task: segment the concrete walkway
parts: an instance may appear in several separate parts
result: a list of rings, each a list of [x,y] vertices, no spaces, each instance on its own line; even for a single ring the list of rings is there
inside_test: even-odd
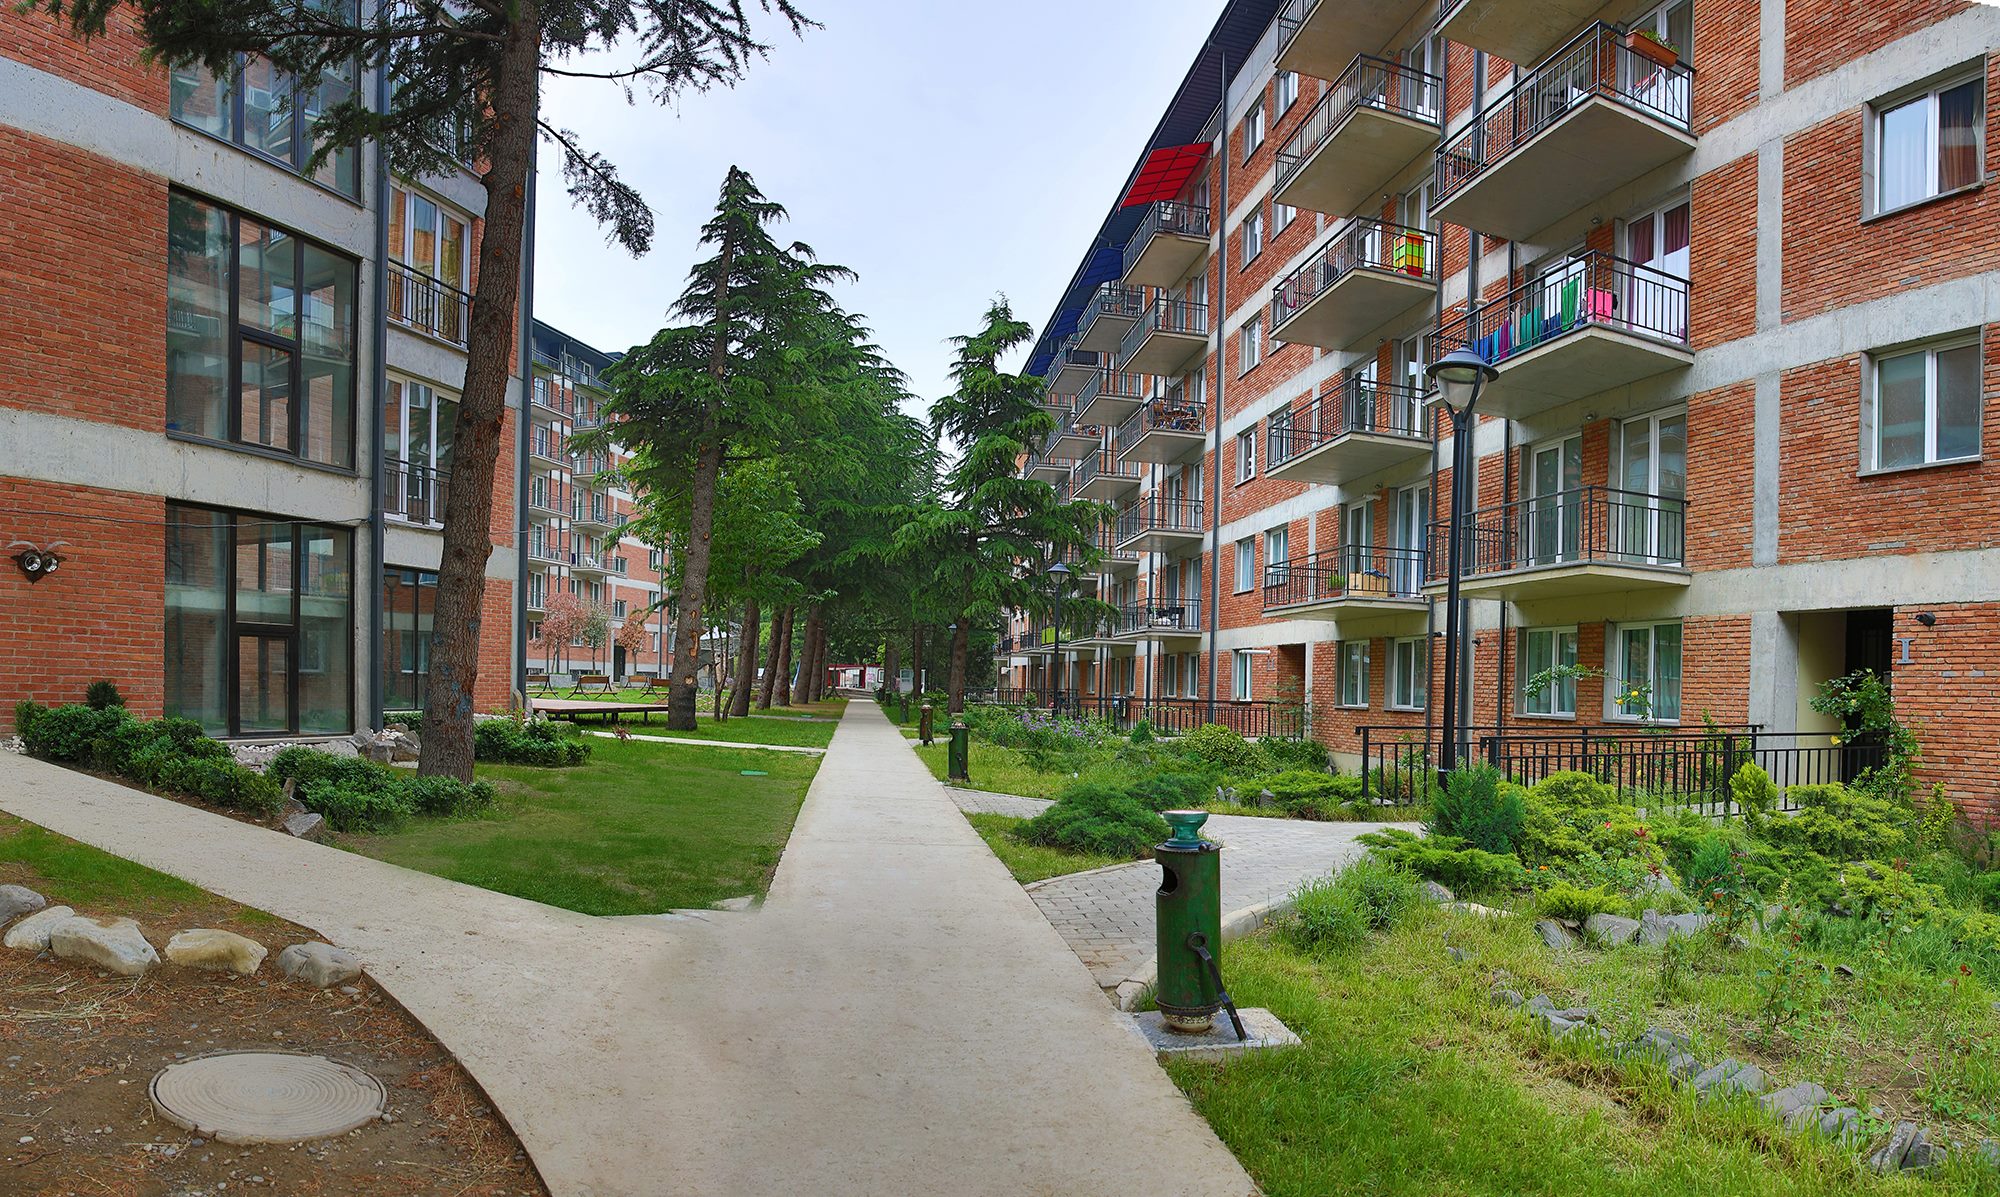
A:
[[[315,929],[364,956],[372,974],[455,1053],[508,1117],[557,1195],[984,1194],[1253,1194],[1254,1185],[1104,1000],[1069,950],[872,703],[852,704],[824,760],[762,910],[723,922],[644,926],[554,910],[285,837],[26,758],[0,753],[0,809]]]
[[[1090,971],[1100,987],[1127,1001],[1152,981],[1155,950],[1155,896],[1161,875],[1156,863],[1140,862],[1050,878],[1025,887],[1035,903]],[[1357,836],[1390,825],[1419,831],[1419,825],[1310,821],[1213,814],[1204,824],[1203,834],[1222,843],[1222,903],[1224,915],[1244,914],[1286,899],[1307,879],[1334,871],[1366,853]],[[962,810],[1031,818],[1051,804],[1044,800],[951,787],[949,793]]]

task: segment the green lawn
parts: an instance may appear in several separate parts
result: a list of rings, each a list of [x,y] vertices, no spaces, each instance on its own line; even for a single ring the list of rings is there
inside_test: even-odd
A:
[[[1033,768],[1019,751],[974,738],[970,741],[968,763],[969,781],[952,783],[966,788],[1033,798],[1053,799],[1059,791],[1077,779],[1073,775],[1042,772]],[[949,735],[940,734],[929,747],[913,744],[914,750],[940,781],[947,778]]]
[[[1836,1094],[1966,1137],[1991,1133],[2000,1106],[1990,993],[1884,965],[1832,994],[1810,1028],[1780,1033],[1766,1044],[1756,1029],[1757,975],[1772,959],[1763,941],[1742,952],[1705,951],[1686,990],[1671,999],[1660,993],[1660,949],[1551,954],[1534,940],[1528,919],[1484,920],[1426,909],[1348,953],[1303,955],[1269,932],[1227,945],[1222,967],[1239,1004],[1269,1007],[1306,1040],[1302,1048],[1218,1065],[1175,1060],[1167,1069],[1271,1197],[1333,1193],[1677,1197],[1681,1196],[2000,1193],[2000,1177],[1956,1162],[1924,1179],[1881,1180],[1864,1171],[1856,1152],[1779,1131],[1760,1111],[1692,1100],[1656,1075],[1628,1072],[1584,1047],[1549,1043],[1523,1018],[1492,1003],[1488,989],[1498,968],[1524,993],[1548,992],[1560,1006],[1588,1001],[1621,1039],[1650,1024],[1691,1031],[1698,1057],[1756,1059],[1783,1081],[1817,1079]],[[1454,963],[1445,952],[1447,935],[1470,959]],[[1950,1091],[1949,1105],[1924,1087]]]
[[[1028,820],[1003,815],[968,813],[966,817],[996,855],[1008,868],[1016,880],[1024,885],[1051,877],[1129,862],[1128,857],[1072,852],[1056,848],[1024,844],[1008,833]]]
[[[568,769],[481,765],[477,774],[499,785],[501,797],[492,815],[464,820],[416,820],[394,835],[341,837],[342,847],[414,869],[588,914],[603,915],[658,913],[766,891],[820,757],[811,755],[713,748],[700,750],[592,737],[592,762]]]
[[[206,892],[189,883],[104,852],[10,816],[0,815],[0,883],[24,883],[35,889],[37,882],[56,883],[47,893],[53,903],[84,909],[106,903],[179,905],[207,899]]]
[[[632,734],[676,738],[805,747],[827,747],[838,724],[835,720],[810,721],[794,717],[752,715],[720,721],[702,718],[694,731],[675,731],[665,728],[663,718],[643,724],[627,719],[619,724]],[[604,726],[593,722],[580,724],[585,730],[606,731]]]

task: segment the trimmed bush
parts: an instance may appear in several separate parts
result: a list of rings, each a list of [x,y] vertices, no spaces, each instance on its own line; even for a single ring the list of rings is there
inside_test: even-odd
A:
[[[216,806],[262,816],[274,815],[283,805],[282,790],[277,783],[229,759],[175,755],[162,761],[157,768],[158,787],[184,793]]]
[[[96,740],[115,732],[123,724],[133,721],[123,707],[111,707],[100,710],[80,704],[34,710],[24,723],[20,718],[21,711],[17,706],[17,725],[28,753],[36,758],[64,763],[89,763]]]
[[[102,679],[92,682],[86,689],[85,705],[98,710],[125,706],[125,701],[114,682],[108,679]]]
[[[415,776],[407,779],[404,784],[410,802],[417,814],[429,816],[460,816],[479,812],[491,808],[495,799],[495,791],[490,783],[482,781],[464,783],[454,778],[434,776]]]
[[[1488,763],[1455,770],[1448,777],[1443,792],[1433,797],[1432,818],[1426,829],[1433,834],[1464,839],[1472,847],[1495,854],[1511,853],[1520,836],[1525,816],[1525,804],[1519,788],[1504,784],[1501,773]]]
[[[591,747],[574,728],[566,728],[552,720],[540,719],[518,723],[510,719],[487,719],[475,723],[475,760],[480,761],[550,767],[577,765],[589,760]]]
[[[1566,919],[1580,922],[1596,914],[1605,913],[1624,914],[1628,907],[1624,899],[1614,891],[1603,887],[1582,888],[1565,881],[1558,881],[1536,894],[1537,911],[1544,917],[1559,920]]]
[[[1177,746],[1184,754],[1230,773],[1238,775],[1249,775],[1268,770],[1269,760],[1260,747],[1249,742],[1237,732],[1223,725],[1211,723],[1200,726],[1181,738]]]
[[[1323,821],[1337,819],[1344,814],[1342,806],[1359,801],[1361,780],[1357,777],[1341,777],[1305,770],[1292,770],[1261,777],[1242,784],[1240,790],[1252,793],[1268,791],[1281,808],[1294,817]]]
[[[1257,746],[1276,769],[1283,772],[1298,771],[1325,773],[1328,768],[1328,753],[1325,747],[1310,739],[1266,738],[1259,741]]]
[[[296,791],[301,802],[309,809],[321,815],[329,827],[341,832],[366,833],[392,830],[415,812],[414,805],[403,787],[365,787],[348,785],[336,780],[325,780],[304,785]]]
[[[270,776],[295,782],[295,793],[305,807],[320,814],[335,831],[372,832],[389,830],[411,815],[446,817],[471,814],[491,808],[496,794],[490,783],[477,781],[467,784],[450,778],[417,776],[413,771],[396,769],[356,757],[337,756],[296,745],[278,752],[267,769]]]
[[[1051,807],[1017,829],[1015,833],[1024,842],[1074,851],[1137,858],[1170,834],[1164,819],[1120,788],[1092,783],[1078,783],[1065,789]]]
[[[1466,845],[1464,841],[1448,836],[1419,837],[1398,827],[1360,835],[1357,840],[1374,848],[1381,861],[1424,879],[1437,881],[1461,896],[1496,894],[1516,890],[1526,883],[1526,873],[1515,856],[1491,853]]]
[[[1196,809],[1212,798],[1214,791],[1213,781],[1203,775],[1180,772],[1160,772],[1142,778],[1127,787],[1127,794],[1151,810]]]
[[[1294,896],[1294,908],[1279,922],[1280,934],[1298,948],[1308,951],[1344,950],[1360,944],[1370,932],[1389,928],[1422,903],[1418,879],[1374,857],[1366,857],[1330,876],[1308,881]]]

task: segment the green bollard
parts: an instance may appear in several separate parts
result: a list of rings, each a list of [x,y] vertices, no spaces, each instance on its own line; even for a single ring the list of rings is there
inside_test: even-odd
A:
[[[1204,810],[1163,811],[1173,833],[1169,840],[1156,846],[1155,857],[1164,872],[1156,898],[1157,958],[1157,1005],[1169,1030],[1185,1033],[1207,1032],[1226,998],[1217,979],[1199,948],[1213,954],[1220,946],[1220,900],[1219,867],[1220,846],[1202,839],[1198,831],[1208,816]]]
[[[948,780],[961,782],[969,781],[969,727],[961,720],[955,719],[950,728],[950,743],[948,751]]]
[[[919,740],[925,746],[929,746],[933,743],[934,735],[933,707],[927,702],[920,707],[919,728]]]

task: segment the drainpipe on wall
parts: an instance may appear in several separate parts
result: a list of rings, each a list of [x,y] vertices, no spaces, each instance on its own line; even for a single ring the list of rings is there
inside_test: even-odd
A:
[[[386,454],[381,430],[387,393],[386,362],[388,311],[388,235],[389,171],[386,156],[378,144],[375,148],[375,212],[376,220],[374,266],[376,293],[372,322],[375,358],[372,383],[371,491],[369,506],[370,574],[367,626],[369,630],[367,655],[368,675],[366,680],[367,710],[366,726],[372,730],[383,725],[385,696],[382,682],[385,584],[385,536],[384,477]],[[387,111],[390,99],[386,72],[376,72],[376,101],[378,111]]]
[[[1208,634],[1207,722],[1215,722],[1218,673],[1219,587],[1219,530],[1220,478],[1222,471],[1222,415],[1224,407],[1226,364],[1227,263],[1229,238],[1226,225],[1229,206],[1229,164],[1233,151],[1229,141],[1227,49],[1219,50],[1219,67],[1222,100],[1218,112],[1217,140],[1221,148],[1219,179],[1220,202],[1210,208],[1218,242],[1216,294],[1212,308],[1217,363],[1212,408],[1212,455],[1208,478],[1210,494],[1207,517],[1209,528],[1207,628]]]

